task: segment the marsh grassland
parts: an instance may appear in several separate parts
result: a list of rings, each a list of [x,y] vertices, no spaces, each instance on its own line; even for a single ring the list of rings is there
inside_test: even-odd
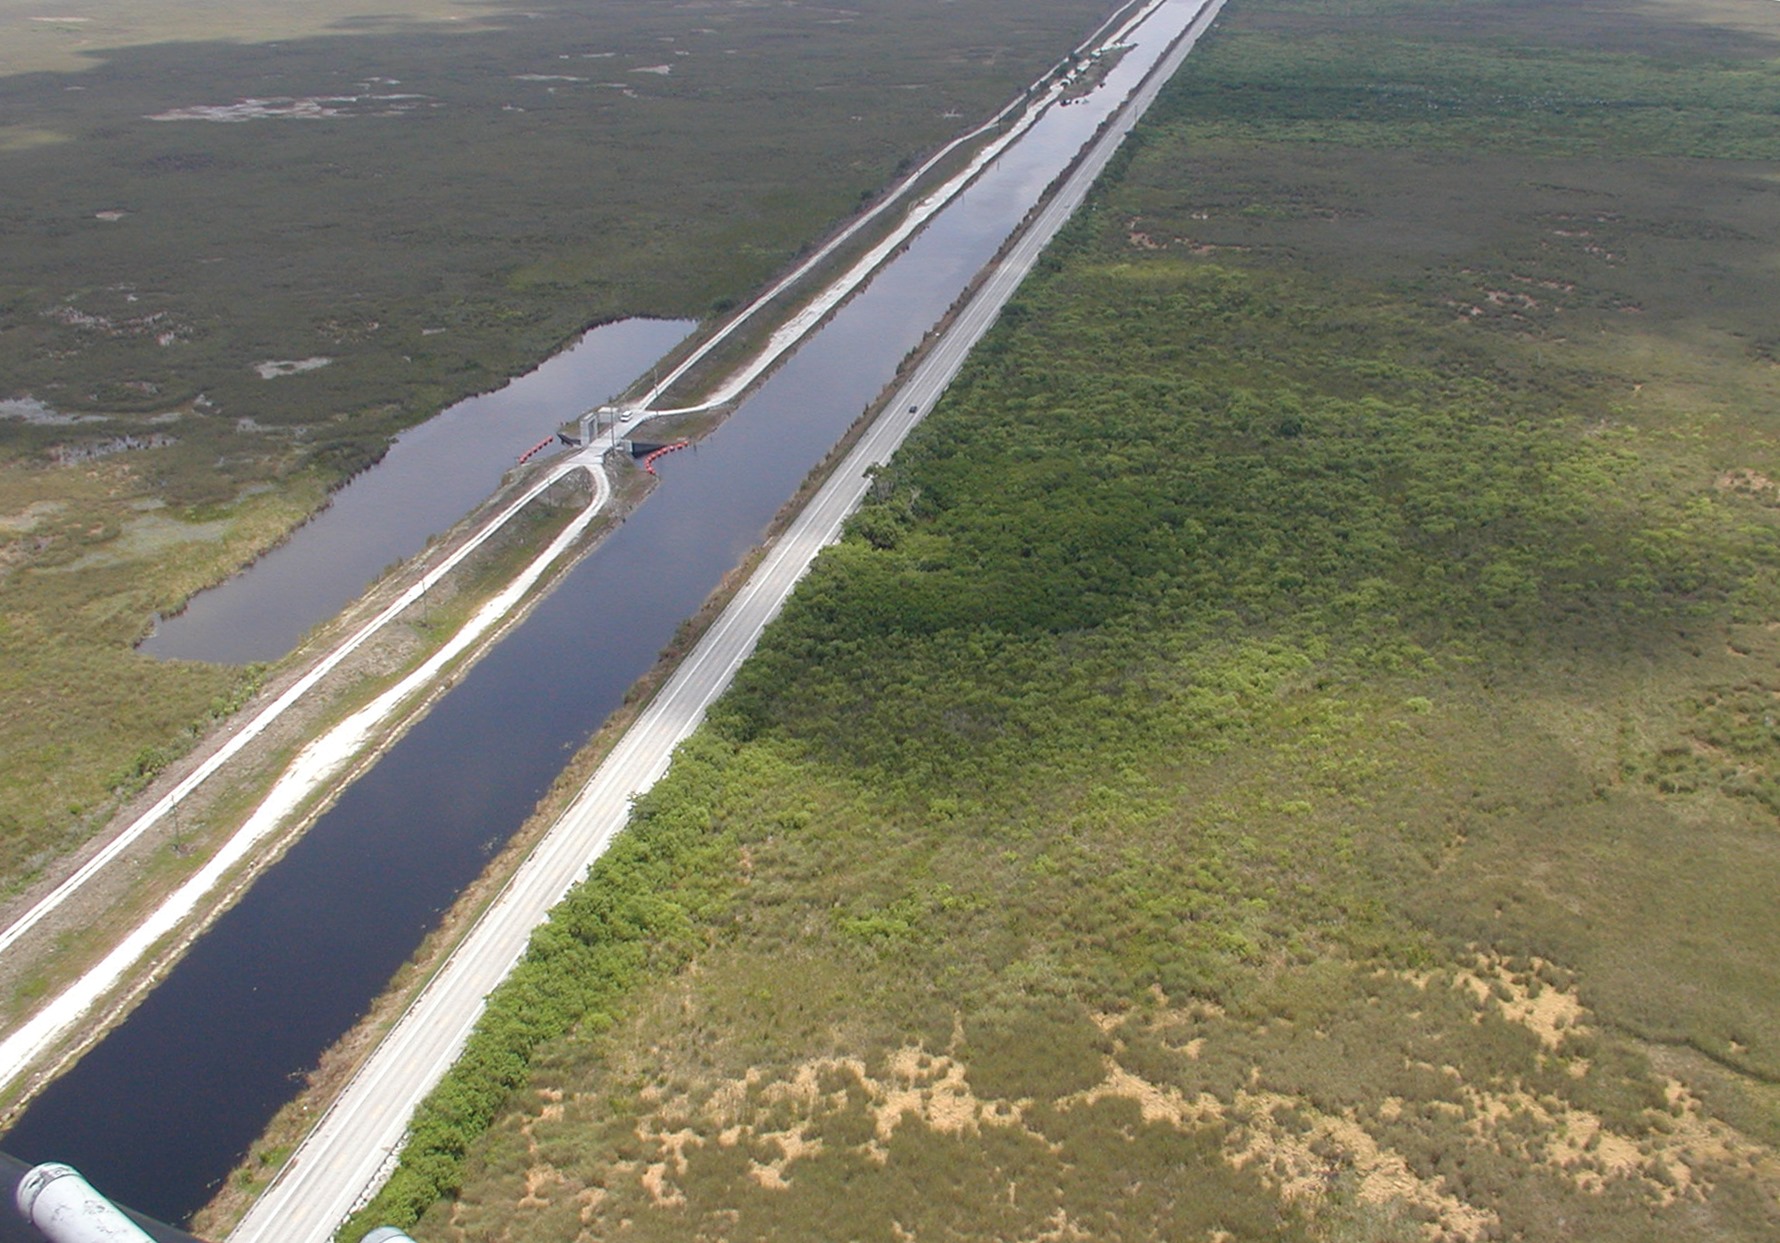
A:
[[[888,184],[905,164],[992,113],[1107,16],[1103,0],[875,0],[847,8],[642,0],[551,8],[399,0],[370,14],[341,0],[306,5],[93,3],[64,9],[0,0],[0,704],[0,895],[15,893],[251,692],[265,671],[152,662],[130,651],[154,617],[254,559],[322,503],[329,489],[379,457],[393,433],[532,366],[591,324],[629,315],[703,316],[740,300]],[[541,434],[579,411],[543,412]],[[510,458],[527,444],[488,448]]]
[[[718,709],[495,999],[470,1053],[423,1111],[406,1164],[366,1220],[417,1220],[418,1239],[1772,1239],[1780,1216],[1780,370],[1771,308],[1780,304],[1780,10],[1769,4],[1234,0],[1082,216],[808,580]]]

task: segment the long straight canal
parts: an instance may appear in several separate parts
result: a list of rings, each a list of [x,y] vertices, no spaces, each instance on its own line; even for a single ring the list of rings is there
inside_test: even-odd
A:
[[[201,939],[130,1015],[40,1096],[0,1143],[18,1158],[69,1161],[116,1199],[168,1221],[184,1221],[208,1199],[328,1047],[353,1025],[456,898],[523,822],[571,755],[583,744],[689,615],[760,538],[770,519],[1104,120],[1187,25],[1200,0],[1170,0],[1131,39],[1132,47],[1100,88],[1075,105],[1051,110],[697,449],[661,461],[662,488],[582,562],[314,825]]]

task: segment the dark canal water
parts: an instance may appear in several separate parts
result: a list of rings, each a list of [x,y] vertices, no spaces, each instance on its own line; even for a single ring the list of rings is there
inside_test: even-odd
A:
[[[466,399],[397,437],[380,463],[349,482],[316,517],[244,572],[192,598],[184,612],[163,620],[139,649],[152,656],[236,663],[277,659],[290,652],[309,629],[336,614],[389,566],[413,555],[493,493],[518,456],[564,423],[623,389],[692,330],[693,322],[631,319],[597,327],[529,373],[492,392]]]
[[[1086,103],[1052,111],[695,451],[671,455],[658,465],[663,485],[389,752],[204,937],[130,1016],[39,1098],[4,1139],[4,1148],[27,1161],[67,1160],[112,1197],[168,1221],[182,1221],[205,1202],[326,1048],[352,1025],[459,893],[522,822],[561,768],[741,555],[757,542],[770,518],[992,253],[1163,47],[1140,45]]]

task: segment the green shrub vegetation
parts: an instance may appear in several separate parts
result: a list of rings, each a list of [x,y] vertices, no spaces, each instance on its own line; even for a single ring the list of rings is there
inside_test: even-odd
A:
[[[424,1109],[398,1181],[352,1228],[394,1218],[424,1239],[721,1238],[1768,1239],[1780,1225],[1780,914],[1775,913],[1780,379],[1772,357],[1780,188],[1771,124],[1780,18],[1754,5],[1683,11],[1417,0],[1375,5],[1236,0],[1085,210],[796,596],[628,832],[535,940],[513,997],[555,989],[560,1005],[498,1003],[466,1065]]]
[[[251,561],[313,511],[331,487],[378,459],[392,435],[459,398],[526,370],[591,324],[631,315],[699,316],[741,300],[927,150],[992,113],[1105,16],[1104,0],[1040,0],[1015,7],[978,0],[880,0],[846,9],[687,6],[662,0],[530,10],[400,0],[370,17],[332,0],[294,13],[217,15],[204,5],[96,6],[79,21],[45,21],[21,4],[1,12],[0,187],[0,703],[0,893],[17,889],[45,858],[76,845],[143,774],[185,747],[216,706],[238,702],[258,673],[146,661],[129,651],[153,618]],[[272,115],[209,121],[189,110],[246,106],[258,99]],[[257,363],[313,359],[329,365],[263,379]],[[46,406],[55,420],[18,418],[26,398]],[[541,433],[579,410],[540,411]]]

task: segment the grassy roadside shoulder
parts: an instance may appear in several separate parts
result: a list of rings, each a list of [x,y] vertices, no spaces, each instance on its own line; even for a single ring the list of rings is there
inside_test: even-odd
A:
[[[1767,341],[1780,150],[1751,149],[1780,33],[1763,9],[1737,9],[1769,58],[1731,47],[1712,14],[1681,30],[1624,7],[1585,50],[1566,5],[1344,5],[1262,0],[1238,7],[1193,58],[1112,178],[909,444],[621,838],[536,938],[460,1064],[421,1112],[407,1165],[353,1227],[416,1220],[416,1238],[729,1237],[1460,1238],[1768,1238],[1780,1227],[1780,922],[1774,914],[1780,539],[1780,387]],[[1366,114],[1429,98],[1442,107],[1404,135]],[[1650,128],[1662,114],[1691,134],[1686,163]],[[1461,156],[1447,135],[1484,133],[1487,149]],[[1711,126],[1687,119],[1703,98],[1724,114]]]

